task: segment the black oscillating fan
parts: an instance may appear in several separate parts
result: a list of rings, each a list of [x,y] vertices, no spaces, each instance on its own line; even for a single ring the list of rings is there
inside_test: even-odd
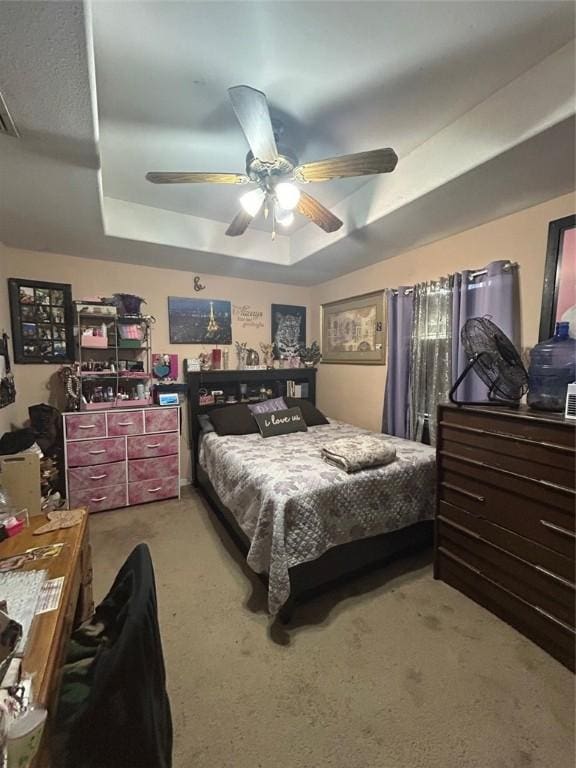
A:
[[[450,401],[457,405],[489,405],[517,406],[523,395],[527,392],[528,374],[519,354],[512,342],[492,321],[485,317],[468,319],[461,330],[461,340],[469,360],[467,365],[452,387],[449,394]],[[472,369],[488,388],[488,401],[460,401],[456,399],[455,392]]]

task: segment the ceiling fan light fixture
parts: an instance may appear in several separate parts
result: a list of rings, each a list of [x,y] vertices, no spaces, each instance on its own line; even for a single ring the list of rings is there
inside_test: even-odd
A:
[[[243,194],[240,198],[240,203],[245,212],[254,217],[257,215],[261,208],[266,196],[264,190],[257,188]]]
[[[293,223],[295,219],[294,214],[291,210],[287,210],[283,208],[277,203],[275,206],[275,218],[276,222],[284,227],[288,227]]]
[[[295,209],[298,204],[300,197],[300,191],[298,187],[292,183],[288,182],[282,182],[277,184],[274,189],[276,197],[281,208],[287,211],[291,211]]]

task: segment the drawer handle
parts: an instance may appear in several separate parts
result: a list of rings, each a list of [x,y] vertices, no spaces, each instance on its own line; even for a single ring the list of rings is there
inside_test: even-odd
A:
[[[99,480],[104,478],[107,477],[107,473],[103,473],[103,474],[92,476],[91,475],[89,479],[94,480]]]
[[[572,627],[546,611],[538,606],[534,605],[535,610],[539,613],[560,626],[574,636],[575,631]]]
[[[151,449],[160,447],[160,443],[156,443],[152,444],[147,444],[146,447]]]
[[[475,500],[479,502],[484,503],[486,499],[482,496],[473,493],[454,485],[448,483],[442,482],[443,486],[448,489],[466,496]]]
[[[96,425],[92,424],[90,425],[79,425],[79,429],[91,429],[96,427]]]
[[[454,528],[470,537],[481,540],[483,538],[477,533],[442,516],[443,515],[438,515],[437,519],[442,522],[449,527]],[[480,517],[475,519],[481,519]]]
[[[132,421],[128,421],[126,422],[118,422],[118,426],[129,426],[133,425],[134,422]]]
[[[161,486],[160,486],[153,489],[148,489],[146,490],[150,493],[155,493],[163,489],[162,488]]]
[[[98,450],[93,450],[89,451],[89,454],[94,455],[96,455],[106,453],[106,449],[96,449]]]
[[[576,586],[568,580],[552,572],[540,565],[536,565],[536,570],[572,589],[572,590],[576,590]]]
[[[96,498],[92,498],[91,501],[94,502],[101,502],[107,499],[107,496],[101,496],[103,497]]]
[[[542,519],[540,522],[542,525],[554,531],[570,538],[576,539],[576,533],[573,532],[555,524],[548,521]]]
[[[463,567],[475,573],[480,576],[483,576],[482,572],[478,569],[467,562],[442,546],[438,546],[438,551],[442,552],[444,555],[460,564]]]

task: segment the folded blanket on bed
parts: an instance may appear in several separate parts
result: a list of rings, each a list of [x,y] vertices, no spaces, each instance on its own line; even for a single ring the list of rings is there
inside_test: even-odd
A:
[[[395,447],[381,438],[370,435],[360,435],[352,438],[344,438],[333,441],[329,446],[322,447],[321,456],[325,461],[350,473],[373,467],[385,465],[393,461],[397,455]]]

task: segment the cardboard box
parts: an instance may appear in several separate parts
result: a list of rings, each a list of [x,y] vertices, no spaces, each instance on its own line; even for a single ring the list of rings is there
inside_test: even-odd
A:
[[[13,504],[17,511],[27,508],[29,516],[41,515],[41,493],[40,460],[37,454],[28,452],[0,457],[0,483],[6,490]]]

